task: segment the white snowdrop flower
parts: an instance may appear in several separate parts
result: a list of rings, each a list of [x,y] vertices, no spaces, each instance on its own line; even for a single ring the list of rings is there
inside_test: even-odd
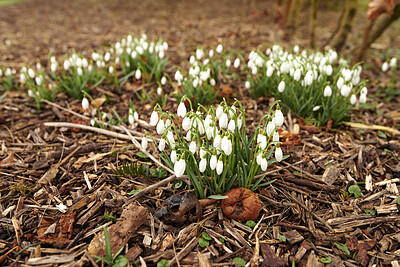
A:
[[[33,69],[29,68],[28,71],[28,75],[32,80],[35,76],[35,71],[34,73]]]
[[[198,88],[197,87],[199,83],[199,80],[197,76],[193,81],[192,84],[194,88]]]
[[[169,119],[168,118],[165,122],[165,128],[168,128],[171,124],[171,120]]]
[[[258,71],[258,68],[255,66],[253,66],[251,72],[252,70],[252,75],[256,75]]]
[[[131,54],[132,59],[135,59],[137,56],[137,52],[136,51],[132,51]]]
[[[91,65],[90,64],[87,68],[88,72],[91,72],[93,70],[93,66]]]
[[[381,68],[382,71],[385,72],[389,69],[389,65],[388,62],[384,62]]]
[[[184,117],[183,121],[182,122],[182,128],[186,131],[190,129],[192,125],[192,122],[190,118],[188,117]]]
[[[204,120],[204,125],[208,128],[209,127],[211,123],[212,117],[210,114],[207,114],[206,118]]]
[[[156,127],[157,134],[162,135],[164,133],[165,129],[165,124],[163,120],[162,119],[160,120],[159,121]]]
[[[216,171],[218,175],[222,174],[223,170],[223,162],[220,158],[217,163],[216,170]]]
[[[85,96],[82,100],[82,104],[81,102],[82,106],[82,108],[85,110],[87,110],[89,106],[89,102],[87,98]]]
[[[80,77],[83,73],[83,72],[81,67],[78,67],[77,69],[77,73]]]
[[[167,81],[167,78],[164,76],[162,77],[160,83],[161,81],[161,85],[165,85]]]
[[[398,58],[394,57],[390,60],[389,66],[394,69],[397,67],[397,59]]]
[[[101,61],[101,67],[104,68],[105,66],[105,61]]]
[[[223,48],[222,44],[219,44],[216,49],[217,54],[218,53],[222,53],[223,52]]]
[[[267,130],[267,135],[270,136],[271,136],[271,135],[275,129],[276,125],[275,125],[274,121],[269,121],[267,125],[266,132]]]
[[[282,111],[279,109],[275,111],[275,124],[278,126],[282,126],[284,121],[284,117]]]
[[[140,46],[138,46],[137,45],[136,50],[139,55],[142,55],[144,53],[144,49]]]
[[[76,59],[75,63],[76,67],[82,67],[82,59],[80,58],[76,58]]]
[[[199,154],[200,158],[204,158],[207,152],[202,146],[199,151]]]
[[[33,93],[32,90],[28,90],[28,95],[29,97],[33,97]]]
[[[163,138],[162,137],[159,143],[159,149],[160,151],[164,151],[166,144],[166,140]]]
[[[138,120],[139,118],[139,116],[137,112],[135,111],[133,114],[135,120]]]
[[[206,130],[203,122],[199,119],[197,119],[197,128],[199,132],[200,135],[204,135],[205,134],[205,130]]]
[[[39,87],[42,83],[42,79],[41,76],[37,76],[36,78],[35,76],[35,82]]]
[[[344,81],[343,77],[340,77],[337,82],[337,86],[340,91],[344,85]]]
[[[204,56],[204,51],[201,49],[197,49],[196,52],[196,58],[197,60],[201,60]]]
[[[26,77],[24,73],[21,73],[20,76],[20,81],[21,83],[25,83],[26,81]]]
[[[107,52],[104,56],[104,60],[107,62],[110,60],[111,56],[109,52]]]
[[[134,117],[131,113],[128,117],[128,121],[130,125],[133,125],[134,123]]]
[[[214,137],[214,132],[215,128],[210,125],[206,128],[206,132],[205,133],[208,140],[209,140]]]
[[[274,132],[273,134],[272,141],[275,142],[279,142],[279,133],[278,132]]]
[[[236,58],[234,62],[234,68],[238,68],[240,65],[240,59],[238,58]]]
[[[195,154],[197,150],[197,145],[195,141],[191,141],[189,145],[189,151],[193,154]]]
[[[332,75],[333,71],[333,69],[331,65],[326,65],[324,69],[325,74],[328,76]]]
[[[307,72],[304,78],[305,85],[308,86],[312,84],[314,79],[314,74],[311,70]]]
[[[243,120],[242,122],[242,117],[240,114],[239,117],[237,119],[237,126],[238,130],[240,130],[242,126]]]
[[[41,69],[41,64],[38,62],[36,65],[36,69],[39,70]]]
[[[0,77],[4,76],[3,75],[3,72],[1,68],[0,70]]]
[[[153,111],[150,118],[150,125],[152,126],[156,126],[159,119],[158,114],[156,111]]]
[[[367,95],[368,91],[367,87],[363,87],[360,92],[360,94],[364,94]]]
[[[356,86],[360,81],[360,76],[358,75],[353,75],[352,82],[353,86]]]
[[[141,77],[141,70],[139,69],[137,69],[135,73],[135,77],[138,81]]]
[[[181,101],[178,107],[177,111],[177,115],[183,118],[185,118],[187,111],[184,101]]]
[[[228,130],[230,130],[232,132],[236,131],[235,130],[236,124],[234,119],[233,119],[229,121],[228,126]]]
[[[217,166],[217,157],[216,155],[212,155],[210,161],[210,166],[211,170],[215,170]]]
[[[192,138],[191,139],[192,133],[191,135],[191,131],[190,129],[187,133],[185,138],[187,142],[190,142]]]
[[[97,68],[101,68],[102,64],[102,61],[101,60],[97,60],[96,63]],[[64,63],[64,70],[65,68],[65,61]]]
[[[173,163],[176,163],[177,157],[177,155],[176,150],[172,150],[171,153],[170,158]]]
[[[181,175],[183,175],[185,171],[186,165],[185,159],[181,159],[177,161],[174,166],[174,172],[176,177],[179,178],[183,176]]]
[[[235,113],[236,115],[236,107],[233,105],[232,105],[228,112],[229,112],[229,118],[231,119],[234,115]]]
[[[91,119],[90,122],[91,126],[93,126],[94,127],[96,123],[96,120],[95,119]]]
[[[223,129],[226,129],[228,124],[228,115],[225,113],[223,113],[219,119],[219,127]]]
[[[231,154],[233,149],[232,142],[227,136],[225,142],[224,140],[224,144],[222,147],[222,140],[221,143],[221,147],[225,154],[228,156]]]
[[[202,174],[204,172],[207,166],[207,163],[206,158],[201,157],[201,159],[199,165],[199,170]]]
[[[298,45],[295,45],[293,49],[293,52],[297,54],[297,52],[298,54],[300,49]]]
[[[267,146],[267,137],[263,134],[258,134],[257,137],[257,145],[258,143],[263,151]]]
[[[351,95],[350,99],[350,103],[353,105],[355,104],[357,99],[355,94]]]
[[[89,64],[88,63],[87,59],[85,58],[83,58],[82,61],[82,66],[83,68],[87,68]]]
[[[221,147],[221,144],[222,138],[220,134],[218,133],[215,137],[213,141],[213,146],[218,149],[222,148]]]
[[[215,86],[216,84],[216,83],[215,79],[211,79],[210,82],[210,83],[211,86]]]
[[[332,90],[330,86],[328,85],[327,85],[324,90],[324,97],[330,97],[332,94]]]
[[[274,68],[271,66],[270,65],[267,69],[266,73],[267,77],[271,77],[274,71]]]
[[[250,89],[251,85],[249,81],[246,81],[245,83],[245,87],[246,89]]]
[[[318,111],[320,108],[320,106],[316,105],[318,106],[313,107],[313,111]]]
[[[144,135],[141,141],[141,145],[144,150],[146,150],[148,145],[148,141],[146,135]]]
[[[284,93],[283,92],[285,89],[285,81],[282,80],[279,84],[278,86],[278,90],[280,93]]]
[[[56,72],[57,68],[57,63],[51,63],[51,68],[50,66],[51,72],[55,73],[53,72]]]
[[[162,59],[165,57],[165,54],[163,50],[161,50],[160,52],[159,50],[158,57]]]
[[[351,88],[349,86],[345,85],[343,85],[342,89],[341,87],[341,92],[342,96],[346,97],[350,94],[351,90]]]
[[[220,119],[223,113],[223,107],[220,105],[219,105],[216,110],[216,115],[217,119]]]
[[[113,66],[109,66],[108,71],[111,75],[114,71],[114,67]]]
[[[226,63],[226,67],[229,68],[231,65],[231,60],[229,59],[227,59],[225,65]]]
[[[344,78],[346,82],[347,82],[351,80],[352,76],[352,71],[348,69],[345,71]]]
[[[259,164],[263,172],[264,171],[267,169],[268,165],[268,163],[265,157],[262,157],[260,161],[260,164]]]
[[[169,46],[167,42],[165,40],[162,45],[164,50],[168,50]]]
[[[214,55],[214,50],[210,49],[212,50],[209,50],[209,56],[211,59]]]
[[[296,69],[294,72],[293,77],[294,80],[299,81],[301,77],[301,71],[300,69]]]
[[[283,157],[283,155],[282,151],[280,147],[276,147],[275,152],[275,158],[279,163],[282,159]]]

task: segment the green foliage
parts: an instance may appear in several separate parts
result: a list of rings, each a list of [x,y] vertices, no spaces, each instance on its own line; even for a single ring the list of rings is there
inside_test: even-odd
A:
[[[280,235],[279,238],[280,241],[285,242],[286,242],[287,239],[286,238],[284,235]]]
[[[351,254],[349,249],[345,244],[334,242],[335,246],[339,249],[346,253],[347,256],[350,257],[351,257]]]
[[[168,265],[168,260],[164,259],[161,260],[157,263],[157,267],[167,267]]]
[[[254,221],[250,220],[249,219],[246,223],[246,226],[250,227],[248,228],[255,229],[253,228],[257,225],[256,224]]]
[[[117,220],[116,218],[108,213],[106,213],[105,216],[105,221],[108,222],[112,220],[114,222],[118,221]]]
[[[376,211],[374,210],[366,209],[363,211],[367,214],[376,215]]]
[[[165,178],[168,174],[168,173],[165,169],[161,167],[157,167],[157,168],[150,169],[151,176],[154,178]]]
[[[144,189],[137,189],[130,191],[128,194],[129,196],[134,195],[143,190]]]
[[[387,139],[387,135],[383,132],[382,131],[378,131],[378,137],[382,138]]]
[[[114,171],[116,175],[123,175],[121,176],[129,175],[136,176],[134,177],[141,176],[146,178],[150,178],[150,169],[148,165],[146,164],[136,162],[133,162],[129,163],[124,163],[119,167],[117,167]]]
[[[239,267],[243,267],[247,264],[246,263],[241,257],[235,257],[234,259],[233,257],[233,262],[235,265],[235,266]]]
[[[121,255],[119,255],[122,251],[124,247],[123,247],[113,256],[112,257],[110,238],[107,228],[105,227],[103,228],[105,239],[106,256],[102,257],[97,256],[93,256],[97,259],[97,262],[102,261],[109,266],[116,267],[121,267],[126,266],[129,262],[129,261],[125,256]]]
[[[349,185],[348,192],[351,194],[356,198],[360,197],[361,195],[361,190],[358,185],[351,185],[350,187]]]
[[[328,264],[332,262],[332,259],[329,257],[326,257],[322,258],[319,260],[323,263]]]
[[[206,232],[203,232],[202,235],[203,236],[199,238],[198,241],[199,246],[203,248],[209,246],[209,241],[213,240],[212,239]]]

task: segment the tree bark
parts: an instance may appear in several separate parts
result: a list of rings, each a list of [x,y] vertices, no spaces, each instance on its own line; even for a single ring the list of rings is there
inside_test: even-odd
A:
[[[317,24],[317,13],[318,9],[317,9],[319,1],[320,0],[312,0],[311,4],[312,10],[311,9],[312,15],[311,13],[310,30],[310,46],[313,48],[315,48],[315,32]]]

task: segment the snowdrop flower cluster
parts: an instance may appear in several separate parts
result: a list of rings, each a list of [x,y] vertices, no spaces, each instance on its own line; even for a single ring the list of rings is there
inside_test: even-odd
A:
[[[349,68],[346,61],[338,58],[338,54],[333,50],[330,49],[323,53],[319,52],[309,52],[306,50],[300,51],[298,46],[294,47],[293,53],[284,50],[279,45],[275,45],[271,48],[267,49],[265,53],[258,51],[252,51],[249,55],[247,64],[248,74],[248,79],[245,85],[252,93],[254,97],[270,95],[281,100],[284,107],[290,109],[298,115],[305,118],[310,118],[318,125],[324,125],[331,119],[333,119],[334,125],[338,125],[345,117],[350,109],[358,102],[365,103],[367,94],[365,93],[361,94],[361,88],[364,88],[366,82],[361,80],[362,67],[358,64],[351,68]]]
[[[397,59],[398,58],[394,57],[393,58],[389,60],[391,61],[386,61],[383,63],[381,68],[382,72],[386,72],[390,69],[389,68],[393,70],[396,70],[397,66]]]
[[[15,84],[14,77],[15,73],[16,75],[16,70],[11,68],[0,68],[0,86],[7,90],[9,90],[13,88]]]
[[[265,171],[271,162],[284,160],[276,127],[282,126],[284,122],[284,115],[278,106],[274,114],[265,115],[256,130],[254,137],[246,136],[245,117],[245,112],[240,102],[236,100],[233,105],[228,105],[225,100],[217,107],[206,108],[201,106],[196,110],[192,110],[192,104],[187,97],[183,97],[177,109],[176,114],[162,111],[157,105],[150,117],[150,125],[156,128],[157,134],[161,137],[158,147],[165,162],[173,170],[178,178],[186,174],[188,175],[192,186],[198,196],[203,198],[207,195],[226,193],[236,182],[239,186],[254,189],[261,184],[253,178],[262,171]],[[272,153],[276,157],[271,160]],[[145,138],[142,143],[146,144]]]

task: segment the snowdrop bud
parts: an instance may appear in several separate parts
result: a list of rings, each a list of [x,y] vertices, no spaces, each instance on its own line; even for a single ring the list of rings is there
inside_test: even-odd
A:
[[[155,111],[153,111],[150,118],[150,125],[152,126],[156,126],[159,119],[158,117],[158,113]]]
[[[202,146],[199,151],[199,154],[200,158],[204,158],[207,152],[206,151]]]
[[[157,134],[162,135],[164,133],[165,129],[165,125],[163,120],[162,119],[160,120],[159,121],[156,128]]]
[[[217,134],[213,141],[213,146],[218,149],[222,148],[221,147],[221,145],[222,139],[220,134]]]
[[[225,154],[229,156],[232,152],[232,142],[227,136],[223,137],[225,138],[224,144],[222,146],[222,140],[221,143],[221,147]]]
[[[83,73],[83,72],[81,67],[78,67],[77,69],[77,73],[80,77]]]
[[[177,115],[183,118],[185,118],[187,112],[186,107],[184,103],[185,102],[181,100],[181,101],[178,107],[177,111]]]
[[[255,66],[253,66],[252,69],[252,75],[256,75],[258,71],[257,67]]]
[[[232,60],[228,59],[226,61],[226,66],[228,69],[231,65],[231,61]]]
[[[167,42],[165,40],[162,45],[163,45],[163,49],[166,50],[168,50],[169,46]]]
[[[326,65],[328,66],[325,66],[324,70],[326,75],[328,76],[332,75],[333,71],[333,69],[331,65]]]
[[[358,75],[353,75],[352,82],[352,83],[354,86],[358,84],[360,81],[360,76]]]
[[[191,143],[189,145],[189,150],[192,154],[196,154],[195,153],[197,150],[197,146],[195,141],[191,141]]]
[[[222,44],[219,44],[216,49],[217,54],[218,53],[222,53],[223,52],[223,48]]]
[[[160,151],[164,151],[166,143],[166,140],[163,138],[162,137],[159,143],[159,149]]]
[[[136,47],[136,50],[139,55],[142,55],[144,53],[144,49],[140,46]]]
[[[210,83],[211,86],[215,86],[216,84],[216,83],[215,79],[211,79],[210,82]]]
[[[390,60],[389,66],[394,69],[395,68],[397,67],[397,59],[398,58],[394,57]]]
[[[367,99],[367,95],[365,94],[361,94],[360,97],[360,103],[364,104],[365,102],[366,104]]]
[[[314,76],[313,78],[313,73],[311,70],[307,72],[304,78],[305,85],[308,86],[312,84],[313,82]]]
[[[199,170],[202,174],[204,172],[207,166],[207,163],[206,158],[201,158],[201,160],[199,164]]]
[[[275,129],[276,126],[274,122],[273,121],[269,121],[267,125],[266,132],[267,130],[267,135],[270,136],[271,136],[271,135]]]
[[[296,69],[293,75],[294,80],[299,81],[301,77],[301,70],[300,69]]]
[[[363,94],[367,95],[368,91],[367,87],[364,87],[362,88],[360,93]]]
[[[193,81],[192,85],[193,85],[194,88],[197,88],[199,81],[197,76]]]
[[[204,51],[201,49],[197,49],[196,52],[196,58],[197,60],[201,60],[201,57],[202,59],[204,55]],[[193,64],[192,61],[191,63]]]
[[[278,162],[280,162],[282,160],[283,156],[283,155],[282,151],[280,147],[276,147],[275,152],[275,157]]]
[[[318,111],[320,108],[320,106],[315,106],[314,108],[313,106],[313,111]]]
[[[285,83],[283,80],[279,83],[278,88],[278,90],[281,94],[285,89]]]
[[[110,60],[111,56],[109,52],[107,52],[104,57],[104,60],[107,62]]]
[[[108,70],[108,71],[111,75],[114,71],[114,67],[112,66],[110,66]]]
[[[157,94],[159,97],[162,93],[162,89],[163,88],[159,87],[157,89]]]
[[[33,93],[32,90],[28,90],[28,95],[29,97],[33,97]]]
[[[352,77],[352,71],[351,70],[347,70],[345,73],[345,77],[344,77],[346,82],[350,81]]]
[[[351,90],[351,88],[349,86],[345,85],[343,85],[342,89],[341,87],[341,92],[342,96],[346,97],[350,94]]]
[[[141,70],[139,69],[137,69],[135,73],[135,77],[138,81],[141,77]]]
[[[210,166],[211,170],[215,170],[215,169],[217,166],[217,157],[216,155],[212,155],[210,161]]]
[[[279,142],[279,133],[278,132],[274,132],[272,140],[274,142]]]
[[[330,97],[332,94],[332,90],[330,86],[328,85],[327,85],[324,90],[324,97]]]
[[[390,65],[386,62],[384,62],[381,68],[382,71],[385,72],[388,70],[389,66]]]
[[[36,76],[38,77],[35,77],[35,83],[39,86],[40,86],[42,82],[42,78],[40,76]]]
[[[182,122],[182,128],[186,131],[190,129],[192,125],[192,120],[188,117],[184,117],[183,121]]]
[[[171,161],[174,163],[176,163],[177,157],[177,155],[176,150],[172,150],[170,157]]]
[[[158,53],[159,58],[163,59],[165,56],[165,54],[163,50],[159,51],[159,55]]]
[[[57,64],[55,63],[51,63],[51,68],[50,66],[51,72],[55,72],[57,69]]]
[[[32,80],[35,76],[35,71],[34,73],[33,69],[28,69],[28,75]]]
[[[185,159],[181,159],[177,161],[174,166],[174,170],[175,176],[178,178],[183,176],[181,175],[183,175],[185,171],[186,165]]]
[[[220,159],[222,158],[220,158],[217,163],[216,170],[217,174],[220,175],[223,171],[223,161]]]
[[[166,77],[164,75],[161,79],[161,85],[165,85],[167,81]]]
[[[77,58],[75,64],[77,67],[81,67],[82,65],[82,59],[81,58]]]
[[[249,81],[246,81],[245,83],[245,87],[246,89],[250,89],[251,85]]]
[[[299,54],[299,46],[297,45],[295,45],[293,49],[293,52],[297,54],[298,52]]]
[[[209,52],[209,56],[211,59],[214,55],[214,50],[211,49]]]
[[[284,121],[284,117],[282,111],[279,109],[275,111],[275,124],[278,126],[282,126]]]
[[[350,102],[353,106],[355,104],[357,99],[355,94],[353,94],[350,98]]]
[[[231,121],[230,119],[228,126],[228,131],[229,129],[232,133],[233,132],[235,131],[236,123],[235,125],[235,121],[233,118]]]
[[[82,67],[87,68],[88,66],[88,62],[86,58],[83,58],[82,61]]]
[[[138,120],[139,118],[139,116],[137,112],[135,111],[133,114],[135,120]]]
[[[265,135],[263,134],[258,134],[257,139],[257,144],[260,144],[261,149],[264,150],[267,146],[267,139]]]
[[[144,135],[141,142],[141,145],[144,150],[146,150],[148,145],[148,141],[146,135]]]
[[[137,52],[136,51],[132,51],[131,55],[132,59],[135,59],[137,56]]]
[[[91,72],[93,68],[92,65],[89,65],[87,69],[88,69],[89,72]]]
[[[206,129],[206,132],[205,133],[208,140],[209,140],[214,137],[214,126],[213,128],[210,124]]]
[[[234,68],[238,68],[240,65],[240,59],[238,58],[236,58],[234,62]]]
[[[20,76],[20,81],[21,83],[25,83],[26,81],[26,77],[24,73],[21,73]]]
[[[342,89],[343,85],[344,85],[344,81],[343,77],[340,77],[337,82],[337,86],[339,90]]]
[[[268,163],[265,157],[262,157],[260,163],[260,164],[262,171],[265,171],[267,169],[268,165]]]
[[[216,115],[217,119],[220,119],[223,113],[223,107],[220,105],[219,105],[216,110]]]
[[[223,113],[219,119],[219,124],[220,128],[226,129],[228,124],[228,117],[226,113]]]
[[[189,142],[190,142],[192,138],[191,139],[192,133],[191,135],[191,130],[189,130],[186,135],[186,141]]]
[[[271,66],[270,65],[267,69],[266,73],[267,77],[271,77],[274,71],[274,68]]]
[[[133,125],[134,121],[134,117],[131,113],[128,117],[129,124],[132,125]]]
[[[87,110],[89,106],[89,102],[87,98],[85,96],[82,100],[82,108],[85,110]]]

